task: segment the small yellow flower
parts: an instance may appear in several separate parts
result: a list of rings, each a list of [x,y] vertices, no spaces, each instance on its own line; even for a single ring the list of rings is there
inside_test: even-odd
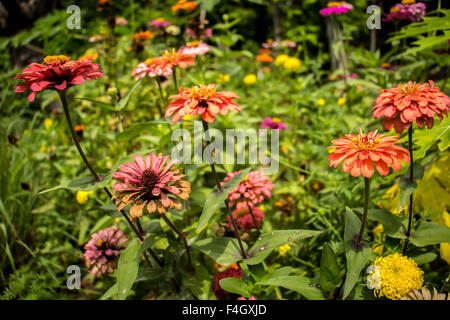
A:
[[[383,257],[379,257],[374,261],[374,266],[378,268],[380,273],[380,289],[375,289],[374,293],[376,297],[380,297],[384,296],[389,299],[394,300],[398,300],[405,296],[414,289],[421,290],[423,283],[423,271],[418,267],[416,262],[412,259],[397,253],[396,253]]]
[[[29,134],[29,130],[27,129],[25,129],[23,133],[24,135],[28,135]]]
[[[326,104],[326,100],[322,98],[319,98],[317,102],[318,105],[323,106]]]
[[[192,120],[193,119],[195,118],[193,117],[189,114],[187,114],[181,119],[188,121]]]
[[[48,118],[47,117],[44,121],[44,127],[47,129],[51,128],[53,124],[53,123],[52,119]]]
[[[283,65],[286,60],[289,59],[289,56],[285,54],[280,54],[282,55],[277,56],[274,63],[275,63],[275,65],[279,66]]]
[[[287,153],[288,149],[286,146],[282,146],[281,149],[283,153]]]
[[[245,76],[243,80],[246,85],[253,85],[257,80],[257,76],[254,74],[249,74]]]
[[[220,74],[216,80],[217,83],[222,84],[228,83],[230,80],[230,76],[227,74]]]
[[[284,255],[291,250],[291,246],[288,244],[286,244],[284,245],[280,247],[279,246],[278,252],[279,250],[279,255],[282,256]]]
[[[341,97],[343,98],[339,98],[337,102],[337,103],[339,107],[345,104],[347,100],[346,97]]]
[[[301,62],[298,58],[294,57],[290,57],[284,61],[283,66],[286,70],[293,71],[295,71],[301,68]]]
[[[89,196],[93,194],[93,191],[77,191],[76,198],[76,199],[79,204],[85,204],[87,201]]]
[[[47,147],[44,145],[42,145],[39,150],[40,153],[45,153],[47,151]]]

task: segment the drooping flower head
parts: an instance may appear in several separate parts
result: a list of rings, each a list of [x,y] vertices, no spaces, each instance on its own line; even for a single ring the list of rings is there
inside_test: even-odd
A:
[[[263,213],[257,206],[250,205],[257,225],[256,227],[252,217],[247,204],[242,202],[237,204],[236,208],[232,213],[237,225],[241,228],[245,230],[249,233],[252,228],[260,227],[265,215]],[[228,223],[228,227],[231,227],[232,225],[230,217],[227,217]]]
[[[272,118],[270,117],[266,117],[262,122],[260,126],[260,128],[268,128],[276,130],[285,130],[286,128],[286,124],[280,121],[282,120],[276,117]]]
[[[93,80],[99,77],[103,77],[103,73],[99,69],[99,65],[93,64],[90,58],[79,60],[70,60],[70,57],[62,55],[56,56],[48,56],[44,58],[44,64],[32,63],[13,79],[25,80],[15,87],[15,92],[22,92],[30,90],[32,91],[28,98],[31,103],[34,100],[37,93],[44,90],[49,89],[63,90],[74,85],[84,83],[85,80]]]
[[[186,45],[181,48],[185,54],[190,55],[203,55],[207,53],[211,50],[209,45],[201,41],[191,41],[193,42],[188,42]]]
[[[450,103],[450,97],[441,92],[439,88],[434,86],[434,82],[429,79],[428,83],[420,84],[413,82],[409,82],[403,85],[399,85],[394,88],[381,90],[381,93],[375,101],[375,106],[371,109],[375,119],[382,118],[382,125],[385,130],[391,130],[394,126],[396,133],[401,133],[408,128],[415,122],[421,128],[425,123],[429,130],[434,124],[434,116],[437,115],[441,121],[444,114],[448,115]]]
[[[353,6],[349,3],[345,2],[329,2],[326,8],[321,9],[319,12],[322,16],[327,16],[333,14],[337,15],[346,13],[349,11],[353,10]]]
[[[328,156],[329,164],[335,168],[343,161],[342,168],[344,172],[349,172],[352,176],[357,177],[362,174],[365,178],[369,178],[373,175],[375,166],[380,175],[384,176],[389,173],[389,165],[395,171],[400,170],[402,166],[401,161],[406,162],[410,162],[409,150],[394,144],[398,140],[398,136],[385,136],[381,134],[377,134],[377,130],[371,132],[365,135],[360,128],[359,135],[348,134],[344,137],[332,141],[333,145],[327,149],[333,149],[332,153]]]
[[[128,241],[128,237],[120,230],[112,228],[106,228],[92,235],[91,239],[84,245],[84,257],[88,268],[93,276],[99,276],[103,274],[107,274],[112,273],[117,266],[119,256],[122,250],[126,248],[126,242]]]
[[[240,98],[230,91],[217,92],[215,84],[207,84],[209,85],[192,86],[194,87],[184,89],[180,87],[178,95],[174,95],[169,97],[172,101],[166,110],[165,119],[173,115],[172,122],[175,123],[188,114],[193,117],[198,114],[208,123],[212,123],[219,114],[225,115],[230,111],[241,111],[241,107],[232,100]]]
[[[204,39],[211,38],[213,33],[213,32],[212,28],[207,28],[201,29],[197,31],[192,28],[187,28],[186,31],[186,35],[189,37],[196,39]]]
[[[422,288],[423,280],[423,271],[419,268],[414,260],[398,253],[394,253],[385,257],[378,257],[375,261],[370,273],[368,277],[374,285],[373,287],[375,296],[380,297],[384,296],[389,299],[394,300],[398,300],[405,296],[414,289],[418,290]]]
[[[246,204],[248,200],[248,202],[254,205],[262,202],[266,198],[270,198],[272,194],[271,191],[274,185],[270,180],[268,176],[258,171],[250,171],[247,175],[236,187],[236,188],[228,193],[228,199],[231,206],[237,203],[242,202]],[[240,172],[241,171],[237,171],[232,173],[228,173],[227,176],[221,184],[222,185],[224,184]]]
[[[180,173],[178,169],[171,169],[179,160],[171,160],[166,164],[170,156],[157,155],[153,153],[145,157],[137,154],[134,158],[134,162],[128,162],[118,167],[119,171],[112,173],[114,179],[122,181],[112,186],[115,191],[114,198],[119,210],[131,203],[130,214],[133,220],[142,216],[145,207],[150,214],[156,211],[161,214],[165,214],[167,210],[175,209],[179,210],[183,207],[181,203],[175,196],[184,200],[188,200],[191,190],[190,182],[181,179],[186,176]]]
[[[215,295],[218,300],[230,300],[233,298],[233,294],[221,288],[220,284],[220,280],[226,278],[236,278],[241,279],[242,273],[241,269],[230,268],[220,272],[217,272],[214,276],[211,287]]]

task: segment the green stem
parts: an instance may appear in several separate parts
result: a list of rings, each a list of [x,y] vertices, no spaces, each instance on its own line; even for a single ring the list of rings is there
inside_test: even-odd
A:
[[[177,69],[178,68],[174,67],[173,70],[172,74],[173,80],[175,91],[176,94],[178,91],[178,86],[176,73]]]
[[[242,241],[240,237],[238,229],[237,224],[232,214],[232,212],[227,199],[224,200],[224,201],[230,220],[231,220],[234,232],[239,244],[242,256],[245,260],[247,257],[247,255],[243,246]],[[212,173],[215,179],[217,187],[219,191],[219,192],[223,192],[223,190],[219,181],[218,176],[216,172],[214,163],[213,162],[209,165],[211,166]],[[208,123],[203,120],[202,119],[203,127],[205,132],[205,136],[206,140],[209,140],[208,127]]]
[[[364,206],[363,219],[361,224],[361,228],[356,242],[358,246],[362,244],[362,240],[365,226],[367,220],[370,191],[370,179],[368,178],[364,178],[365,187]]]
[[[248,200],[247,201],[247,205],[252,218],[254,224],[256,229],[257,229],[257,230],[259,234],[259,228],[257,224],[257,222],[254,215],[253,211]]]
[[[409,183],[412,185],[414,182],[414,172],[413,167],[414,163],[413,156],[413,152],[412,148],[413,144],[412,139],[413,141],[413,131],[412,124],[411,126],[408,130],[408,145],[410,156],[410,172]],[[403,254],[405,254],[409,240],[411,231],[412,224],[413,208],[413,193],[411,193],[409,201],[409,209],[408,226],[406,234],[406,238],[403,249]]]

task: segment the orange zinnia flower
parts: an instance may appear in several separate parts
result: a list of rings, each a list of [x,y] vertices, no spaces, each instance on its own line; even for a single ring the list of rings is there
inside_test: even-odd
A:
[[[197,7],[197,3],[194,1],[180,0],[170,9],[174,12],[178,12],[180,10],[195,10]]]
[[[131,41],[139,41],[152,39],[155,36],[151,32],[147,30],[148,31],[139,32],[133,35],[131,39],[133,40]]]
[[[434,123],[434,116],[438,115],[439,119],[443,120],[443,114],[448,115],[450,102],[450,98],[439,90],[439,88],[434,86],[434,82],[429,79],[429,83],[417,84],[410,81],[403,85],[399,85],[395,88],[387,89],[382,90],[380,94],[375,101],[375,105],[372,109],[373,115],[375,119],[383,117],[382,124],[383,128],[387,130],[394,128],[397,133],[402,133],[405,129],[409,129],[413,122],[416,122],[419,127],[422,127],[425,123],[429,129],[433,127]]]
[[[171,69],[175,66],[179,66],[180,68],[185,69],[189,66],[194,65],[195,61],[195,55],[187,54],[182,50],[175,51],[175,48],[170,51],[166,50],[166,52],[160,57],[153,58],[149,66],[151,68],[155,70],[164,70]],[[166,73],[168,72],[163,72]]]
[[[266,54],[256,55],[256,60],[262,62],[273,62],[273,58],[270,55]]]
[[[400,170],[402,166],[401,161],[410,162],[409,150],[394,144],[399,138],[396,136],[385,136],[381,134],[377,134],[377,130],[371,132],[367,134],[362,133],[361,128],[358,136],[350,134],[337,140],[332,140],[333,146],[328,147],[328,149],[334,149],[328,158],[330,166],[336,167],[344,160],[342,168],[344,172],[349,172],[352,176],[357,177],[361,175],[369,179],[374,173],[374,162],[376,169],[383,177],[389,173],[388,164],[395,171]]]
[[[232,100],[240,98],[231,91],[216,92],[216,84],[207,84],[184,89],[180,87],[178,95],[171,96],[168,98],[173,100],[166,110],[165,117],[166,118],[170,117],[173,113],[172,122],[174,123],[178,122],[178,120],[188,114],[193,117],[197,114],[201,115],[205,122],[212,123],[219,114],[226,115],[230,111],[236,110],[241,112],[241,107]]]

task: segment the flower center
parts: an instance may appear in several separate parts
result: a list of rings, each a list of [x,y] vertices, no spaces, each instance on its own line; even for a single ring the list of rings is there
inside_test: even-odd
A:
[[[55,64],[59,63],[62,64],[68,61],[70,59],[66,56],[62,55],[57,55],[55,56],[46,56],[44,59],[44,63],[48,65],[51,64]]]
[[[168,62],[171,62],[176,60],[178,55],[174,48],[169,51],[167,49],[164,54],[163,53],[162,58]]]
[[[402,4],[414,4],[415,2],[415,0],[402,0]]]
[[[96,246],[100,248],[102,246],[103,242],[103,240],[101,239],[97,241]]]
[[[272,122],[275,123],[280,123],[281,121],[282,120],[276,117],[274,117],[273,119],[272,117]]]
[[[365,134],[363,134],[353,138],[352,141],[359,150],[367,151],[370,150],[374,149],[378,143],[376,140],[377,139],[370,138]]]
[[[154,171],[155,170],[149,169],[147,169],[143,171],[143,172],[140,180],[143,186],[146,190],[146,191],[151,192],[155,186],[159,181],[159,174]]]
[[[198,41],[191,41],[193,42],[189,42],[185,45],[188,47],[196,47],[201,43]]]
[[[413,84],[408,83],[407,84],[401,85],[400,86],[404,94],[405,94],[409,95],[414,93],[418,90],[417,89],[416,83],[411,83]]]
[[[144,61],[144,62],[147,66],[153,63],[154,58],[149,58]]]
[[[331,2],[326,5],[329,7],[338,7],[344,4],[346,4],[346,2]]]
[[[209,100],[213,98],[216,92],[216,89],[215,85],[211,84],[207,85],[206,86],[202,84],[203,85],[191,87],[190,94],[191,99],[202,100],[204,101]]]

